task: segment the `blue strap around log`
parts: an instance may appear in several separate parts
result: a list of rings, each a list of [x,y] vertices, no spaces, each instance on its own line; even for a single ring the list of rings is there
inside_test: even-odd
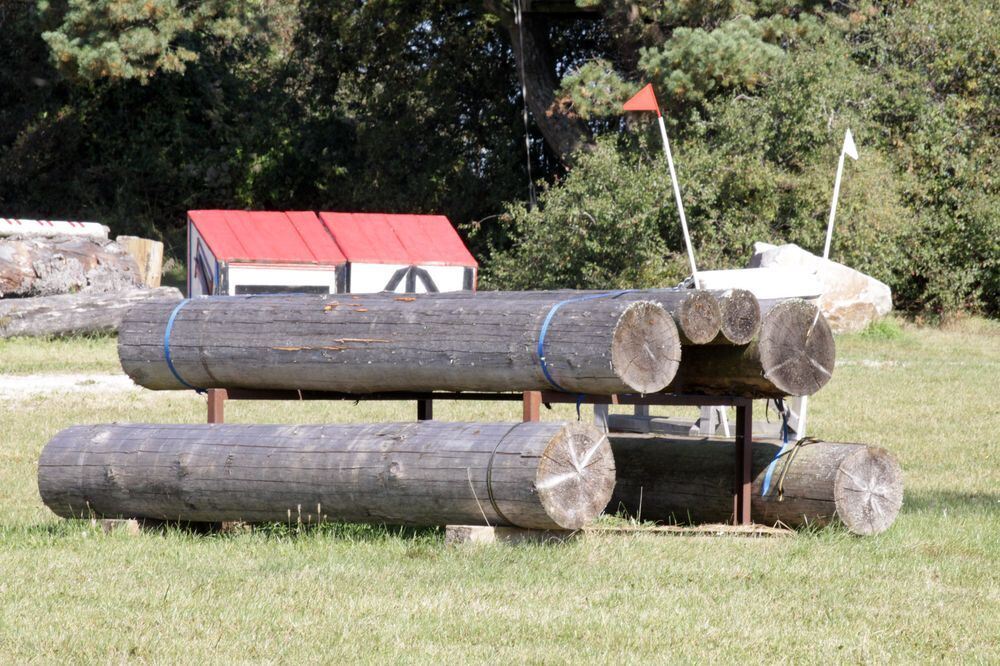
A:
[[[172,360],[170,348],[170,340],[173,326],[177,316],[180,311],[191,299],[183,299],[173,310],[169,316],[164,334],[164,356],[168,367],[173,375],[182,385],[199,393],[205,393],[205,389],[196,387],[190,384],[181,377],[174,365]]]
[[[546,361],[544,350],[544,344],[546,335],[549,327],[557,311],[565,304],[609,297],[613,298],[635,290],[628,289],[611,292],[585,295],[564,300],[553,305],[543,321],[538,340],[536,349],[541,369],[546,379],[556,390],[566,393],[570,392],[555,381],[551,374]]]

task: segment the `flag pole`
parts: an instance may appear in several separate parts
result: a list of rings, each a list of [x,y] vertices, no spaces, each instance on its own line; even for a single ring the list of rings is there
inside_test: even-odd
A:
[[[843,170],[845,161],[845,156],[849,156],[854,160],[858,160],[858,151],[849,127],[845,132],[842,148],[840,152],[828,225],[823,255],[823,259],[829,259],[835,217],[839,196]]]
[[[664,147],[664,152],[667,158],[674,193],[678,209],[688,256],[690,264],[695,288],[700,288],[700,284],[697,272],[696,264],[681,196],[670,149],[668,136],[666,132],[665,125],[662,115],[658,112],[658,123]],[[839,186],[839,175],[838,177],[838,188]]]
[[[845,159],[845,154],[843,149],[840,154],[837,169],[830,213],[823,254],[823,259],[828,259],[830,253],[833,229],[837,205],[839,197],[842,175]]]

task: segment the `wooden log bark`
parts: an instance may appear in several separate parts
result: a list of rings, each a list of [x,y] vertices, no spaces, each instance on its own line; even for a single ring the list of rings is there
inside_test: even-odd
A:
[[[741,289],[733,289],[715,293],[719,306],[721,318],[720,331],[719,335],[713,340],[713,344],[727,344],[744,345],[750,343],[759,333],[762,321],[761,307],[756,297],[750,291]]]
[[[835,343],[829,326],[817,307],[800,299],[791,299],[775,305],[764,317],[758,337],[749,344],[740,346],[713,345],[685,347],[683,361],[674,380],[666,390],[672,392],[711,395],[732,395],[756,398],[811,395],[824,386],[833,374],[835,358]]]
[[[152,299],[177,301],[181,300],[181,294],[177,289],[164,287],[155,289],[133,289],[116,293],[83,293],[33,297],[0,299],[0,338],[19,336],[59,336],[111,332],[117,330],[127,311],[135,304]]]
[[[117,236],[115,242],[125,250],[135,261],[138,267],[142,282],[146,287],[155,288],[161,285],[164,246],[162,242],[133,236]]]
[[[599,515],[609,500],[614,484],[614,463],[606,436],[592,426],[579,423],[451,423],[430,422],[358,425],[178,425],[125,424],[78,426],[61,431],[43,448],[38,469],[39,490],[45,505],[62,517],[134,518],[199,522],[341,521],[411,525],[484,524],[540,529],[578,529]]]
[[[113,293],[142,286],[142,279],[135,261],[123,248],[111,241],[84,237],[61,236],[52,238],[33,237],[29,238],[12,237],[0,239],[0,297],[23,297],[57,295],[83,291]]]
[[[793,455],[786,452],[774,468],[768,496],[760,497],[767,467],[782,448],[775,440],[756,440],[753,445],[751,516],[754,522],[770,525],[782,524],[793,527],[820,526],[836,521],[857,535],[879,534],[891,526],[900,510],[903,494],[901,469],[895,457],[885,449],[859,444],[817,441],[799,446]],[[730,521],[733,510],[734,453],[732,441],[691,437],[613,434],[609,436],[617,467],[617,484],[607,511],[659,522],[697,523]]]
[[[615,293],[614,299],[622,301],[651,301],[664,308],[674,319],[682,344],[706,344],[716,339],[721,330],[722,320],[718,297],[710,292],[685,288],[668,289],[622,290],[572,290],[448,292],[433,295],[433,298],[462,299],[525,299],[529,300],[550,299],[554,303],[567,299],[580,298],[602,294]]]
[[[187,302],[177,311],[170,333],[170,356],[176,372],[188,385],[202,388],[301,389],[362,393],[393,391],[505,391],[552,390],[537,353],[541,331],[555,301],[551,298],[479,299],[367,295],[290,295],[198,298]],[[565,304],[549,319],[544,338],[545,365],[553,382],[567,391],[600,394],[627,392],[652,393],[665,387],[675,375],[681,353],[675,324],[663,308],[653,303],[602,298]],[[119,332],[119,355],[125,372],[142,386],[153,389],[180,389],[186,387],[170,370],[165,357],[165,332],[176,302],[140,304],[129,312]]]

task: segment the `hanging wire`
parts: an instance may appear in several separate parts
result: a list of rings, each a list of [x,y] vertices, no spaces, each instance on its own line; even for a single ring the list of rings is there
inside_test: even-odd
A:
[[[536,192],[532,174],[530,132],[528,113],[526,82],[524,63],[524,45],[521,0],[514,0],[514,9],[515,23],[518,29],[518,35],[520,54],[517,58],[521,86],[526,154],[526,163],[528,179],[529,205],[531,209],[537,206]]]

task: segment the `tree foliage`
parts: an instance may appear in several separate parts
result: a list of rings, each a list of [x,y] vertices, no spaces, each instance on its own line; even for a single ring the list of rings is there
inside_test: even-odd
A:
[[[1000,314],[1000,203],[997,186],[1000,21],[992,0],[830,2],[815,0],[579,0],[576,5],[599,10],[579,15],[517,14],[500,0],[405,2],[401,0],[13,0],[0,6],[0,206],[4,215],[101,219],[115,229],[166,238],[174,255],[182,252],[184,211],[198,206],[443,212],[467,229],[491,287],[630,286],[674,283],[687,272],[676,212],[653,118],[621,115],[621,103],[651,81],[664,108],[699,263],[708,268],[743,266],[754,241],[791,242],[821,250],[837,156],[845,128],[853,129],[862,157],[846,166],[832,256],[889,282],[900,308],[935,315],[962,309]],[[531,110],[531,172],[543,190],[537,206],[528,200],[522,102]]]

